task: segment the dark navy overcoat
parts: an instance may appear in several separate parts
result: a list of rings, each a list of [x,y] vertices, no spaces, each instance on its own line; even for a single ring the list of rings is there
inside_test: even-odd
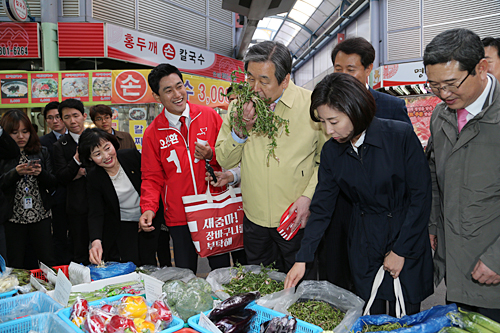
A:
[[[359,149],[359,156],[354,150],[350,142],[339,143],[332,139],[325,143],[322,151],[316,190],[310,206],[311,215],[307,224],[301,248],[296,257],[297,262],[308,262],[313,260],[315,251],[322,235],[330,222],[339,190],[347,194],[354,206],[349,228],[348,251],[356,292],[363,300],[368,300],[375,274],[383,263],[385,255],[391,250],[400,256],[405,257],[405,263],[400,276],[405,302],[414,303],[420,302],[433,293],[433,265],[429,238],[428,225],[432,199],[430,171],[423,149],[410,124],[392,120],[375,118],[367,129],[363,145]],[[378,299],[394,300],[393,280],[387,271],[377,296]]]

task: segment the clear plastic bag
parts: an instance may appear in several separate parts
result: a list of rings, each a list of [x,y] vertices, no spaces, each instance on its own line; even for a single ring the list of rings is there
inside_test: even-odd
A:
[[[297,288],[296,292],[283,297],[278,301],[274,307],[274,310],[282,313],[289,314],[288,308],[300,299],[315,300],[327,302],[346,314],[342,322],[332,331],[335,333],[348,333],[350,329],[356,321],[362,314],[363,308],[365,302],[360,298],[351,292],[332,284],[327,281],[303,281]]]
[[[211,285],[213,291],[220,299],[224,300],[230,297],[228,293],[224,291],[223,285],[229,283],[231,279],[236,277],[238,269],[234,267],[227,268],[222,268],[211,271],[207,277],[206,281]],[[282,296],[291,293],[288,291],[282,291],[262,296],[260,300],[264,301],[269,300],[269,301],[273,300],[276,301],[282,297]],[[261,273],[262,267],[258,265],[247,265],[243,267],[243,273],[251,272],[256,274]],[[277,281],[285,281],[286,274],[280,272],[274,271],[270,271],[268,274],[271,279]],[[269,305],[263,305],[267,307]]]
[[[12,290],[18,287],[19,283],[17,277],[14,275],[3,275],[0,279],[0,293],[4,293]]]
[[[178,300],[175,306],[175,309],[180,318],[186,322],[189,318],[202,312],[208,311],[213,308],[213,299],[209,294],[202,291],[198,289],[191,287],[187,287],[186,292]]]
[[[103,267],[98,266],[96,265],[92,265],[88,266],[90,269],[91,278],[95,281],[116,276],[127,274],[134,272],[136,268],[135,264],[132,262],[123,263],[113,262],[106,262]]]
[[[163,282],[174,280],[181,280],[187,282],[192,279],[196,277],[194,273],[190,269],[174,267],[164,267],[153,273],[150,275]]]
[[[212,288],[210,284],[204,279],[199,277],[197,277],[188,281],[187,284],[188,287],[192,287],[200,290],[206,293],[212,293]]]

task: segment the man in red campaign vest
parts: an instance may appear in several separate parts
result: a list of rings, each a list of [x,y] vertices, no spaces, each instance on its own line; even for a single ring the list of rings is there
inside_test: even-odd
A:
[[[216,170],[222,170],[216,161],[214,146],[223,120],[212,108],[189,103],[181,72],[174,66],[167,64],[161,64],[152,70],[148,77],[148,81],[156,101],[164,106],[163,110],[146,129],[143,139],[142,154],[142,164],[141,209],[140,228],[146,232],[154,230],[152,221],[159,207],[159,199],[163,200],[165,221],[173,241],[175,267],[188,268],[196,273],[198,256],[192,241],[186,218],[182,197],[187,195],[202,194],[206,192],[207,188],[205,160]],[[208,258],[211,269],[230,266],[229,253]],[[220,189],[212,189],[211,192],[218,192]]]

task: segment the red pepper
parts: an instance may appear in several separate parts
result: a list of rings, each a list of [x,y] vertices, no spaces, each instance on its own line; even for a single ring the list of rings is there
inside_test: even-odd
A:
[[[85,321],[84,326],[84,331],[90,333],[104,333],[105,331],[105,321],[103,317],[99,315],[92,315]]]
[[[116,315],[111,318],[110,322],[106,325],[106,332],[109,333],[121,332],[130,333],[137,333],[133,320],[122,316],[121,316]]]
[[[159,300],[156,300],[151,307],[151,308],[157,310],[151,312],[151,320],[152,322],[156,322],[160,320],[169,324],[172,320],[172,314],[171,310],[167,307],[163,301]]]
[[[113,307],[111,305],[107,304],[106,304],[102,306],[101,309],[106,312],[111,313],[113,309]]]
[[[87,300],[78,298],[75,302],[72,307],[71,314],[72,312],[72,318],[77,317],[85,317],[88,311],[88,304]]]

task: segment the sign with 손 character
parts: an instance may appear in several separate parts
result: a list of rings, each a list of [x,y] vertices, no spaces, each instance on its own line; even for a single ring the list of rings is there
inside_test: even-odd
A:
[[[143,74],[138,71],[131,70],[127,70],[122,72],[117,75],[114,81],[114,89],[119,98],[125,102],[131,103],[136,102],[140,100],[145,96],[148,89],[148,84],[146,79]]]

